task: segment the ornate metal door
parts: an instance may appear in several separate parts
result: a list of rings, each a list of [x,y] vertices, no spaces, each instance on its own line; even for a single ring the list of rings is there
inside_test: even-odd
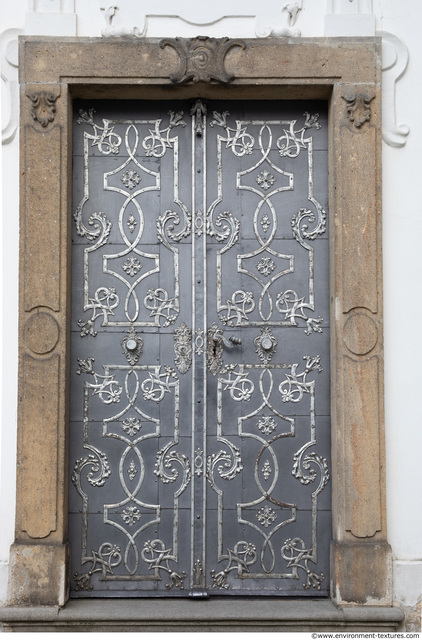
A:
[[[197,102],[190,103],[102,102],[76,105],[74,131],[74,219],[69,526],[72,549],[72,591],[74,596],[206,595],[215,594],[321,595],[327,592],[330,531],[329,452],[329,296],[326,218],[327,184],[327,119],[325,103],[281,102]]]

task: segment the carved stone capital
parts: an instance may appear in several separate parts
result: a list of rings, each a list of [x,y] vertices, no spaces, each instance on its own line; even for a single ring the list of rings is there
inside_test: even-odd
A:
[[[375,97],[365,93],[361,93],[359,94],[344,96],[343,97],[347,104],[346,110],[347,118],[356,128],[360,129],[365,122],[370,120],[371,116],[371,102]]]
[[[33,119],[40,123],[43,127],[47,127],[48,124],[54,121],[56,110],[56,106],[55,104],[58,96],[51,92],[45,91],[41,91],[37,92],[33,92],[26,95],[32,103],[31,112]]]
[[[160,42],[160,47],[163,48],[169,46],[175,50],[179,56],[180,64],[179,70],[175,73],[170,75],[170,80],[177,85],[191,81],[194,83],[215,81],[224,84],[230,83],[234,79],[234,75],[228,73],[225,68],[225,56],[230,49],[237,46],[245,50],[246,44],[243,40],[231,40],[228,38],[217,39],[204,36],[199,36],[192,39],[165,39]]]

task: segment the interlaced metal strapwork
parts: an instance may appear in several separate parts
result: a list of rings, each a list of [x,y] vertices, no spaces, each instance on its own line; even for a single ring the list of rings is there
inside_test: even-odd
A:
[[[93,102],[76,106],[74,133],[74,211],[70,495],[70,536],[73,552],[73,592],[75,596],[250,594],[316,594],[327,593],[330,528],[329,471],[329,372],[327,194],[327,118],[325,105],[282,102],[250,103],[212,103],[198,99],[187,103]]]

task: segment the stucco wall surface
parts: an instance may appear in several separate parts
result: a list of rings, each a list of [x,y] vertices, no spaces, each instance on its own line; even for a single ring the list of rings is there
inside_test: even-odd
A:
[[[15,44],[18,33],[30,35],[49,35],[163,37],[206,35],[220,37],[313,37],[343,35],[361,36],[378,34],[383,37],[383,123],[383,241],[384,271],[386,460],[388,538],[393,550],[394,568],[394,599],[404,607],[415,608],[421,593],[422,577],[422,515],[418,469],[421,446],[422,405],[419,400],[421,347],[419,322],[422,314],[422,298],[419,293],[421,219],[419,200],[420,135],[417,128],[422,94],[422,45],[420,35],[422,8],[419,0],[302,0],[290,3],[261,0],[257,9],[256,0],[215,0],[211,3],[199,3],[192,0],[143,0],[116,0],[114,13],[107,0],[17,0],[13,3],[0,0],[0,51],[2,70],[2,126],[3,130],[1,208],[2,233],[1,322],[1,398],[2,402],[0,442],[0,601],[6,598],[9,549],[14,537],[17,374],[18,229],[18,134],[15,127],[18,106],[16,93],[17,65]]]

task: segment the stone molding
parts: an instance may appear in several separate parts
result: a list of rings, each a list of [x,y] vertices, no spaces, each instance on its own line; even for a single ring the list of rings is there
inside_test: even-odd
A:
[[[260,99],[320,98],[329,102],[329,173],[331,318],[333,535],[331,570],[331,594],[335,604],[364,604],[392,606],[391,552],[386,535],[384,455],[381,211],[381,39],[306,39],[289,42],[274,38],[244,41],[245,48],[224,43],[224,73],[232,79],[227,87],[214,80],[210,62],[206,77],[176,86],[171,78],[180,63],[177,51],[157,40],[23,37],[21,41],[21,171],[20,356],[18,426],[18,468],[15,542],[11,551],[9,603],[15,606],[64,606],[68,596],[67,507],[69,324],[70,313],[71,137],[71,99],[96,97],[157,99],[188,98],[249,99],[255,90]],[[26,96],[47,96],[34,116],[34,101]],[[359,110],[359,124],[349,116]],[[353,112],[348,99],[360,104]]]
[[[5,124],[2,127],[2,144],[8,144],[14,139],[18,125],[18,109],[19,102],[18,95],[19,91],[18,82],[18,37],[24,33],[23,29],[11,28],[0,33],[0,59],[2,78],[4,85],[4,89],[2,89],[2,99],[6,102],[7,115]]]
[[[234,599],[198,601],[186,600],[183,607],[180,600],[167,600],[164,608],[161,599],[142,600],[142,606],[134,606],[134,599],[71,600],[65,608],[51,607],[34,607],[30,609],[18,607],[0,609],[0,615],[5,631],[30,632],[54,631],[61,632],[105,631],[110,632],[199,632],[203,631],[256,632],[283,632],[340,631],[344,632],[361,631],[395,631],[404,616],[400,608],[370,607],[337,607],[327,599],[309,599],[305,600],[273,598],[263,599]]]

